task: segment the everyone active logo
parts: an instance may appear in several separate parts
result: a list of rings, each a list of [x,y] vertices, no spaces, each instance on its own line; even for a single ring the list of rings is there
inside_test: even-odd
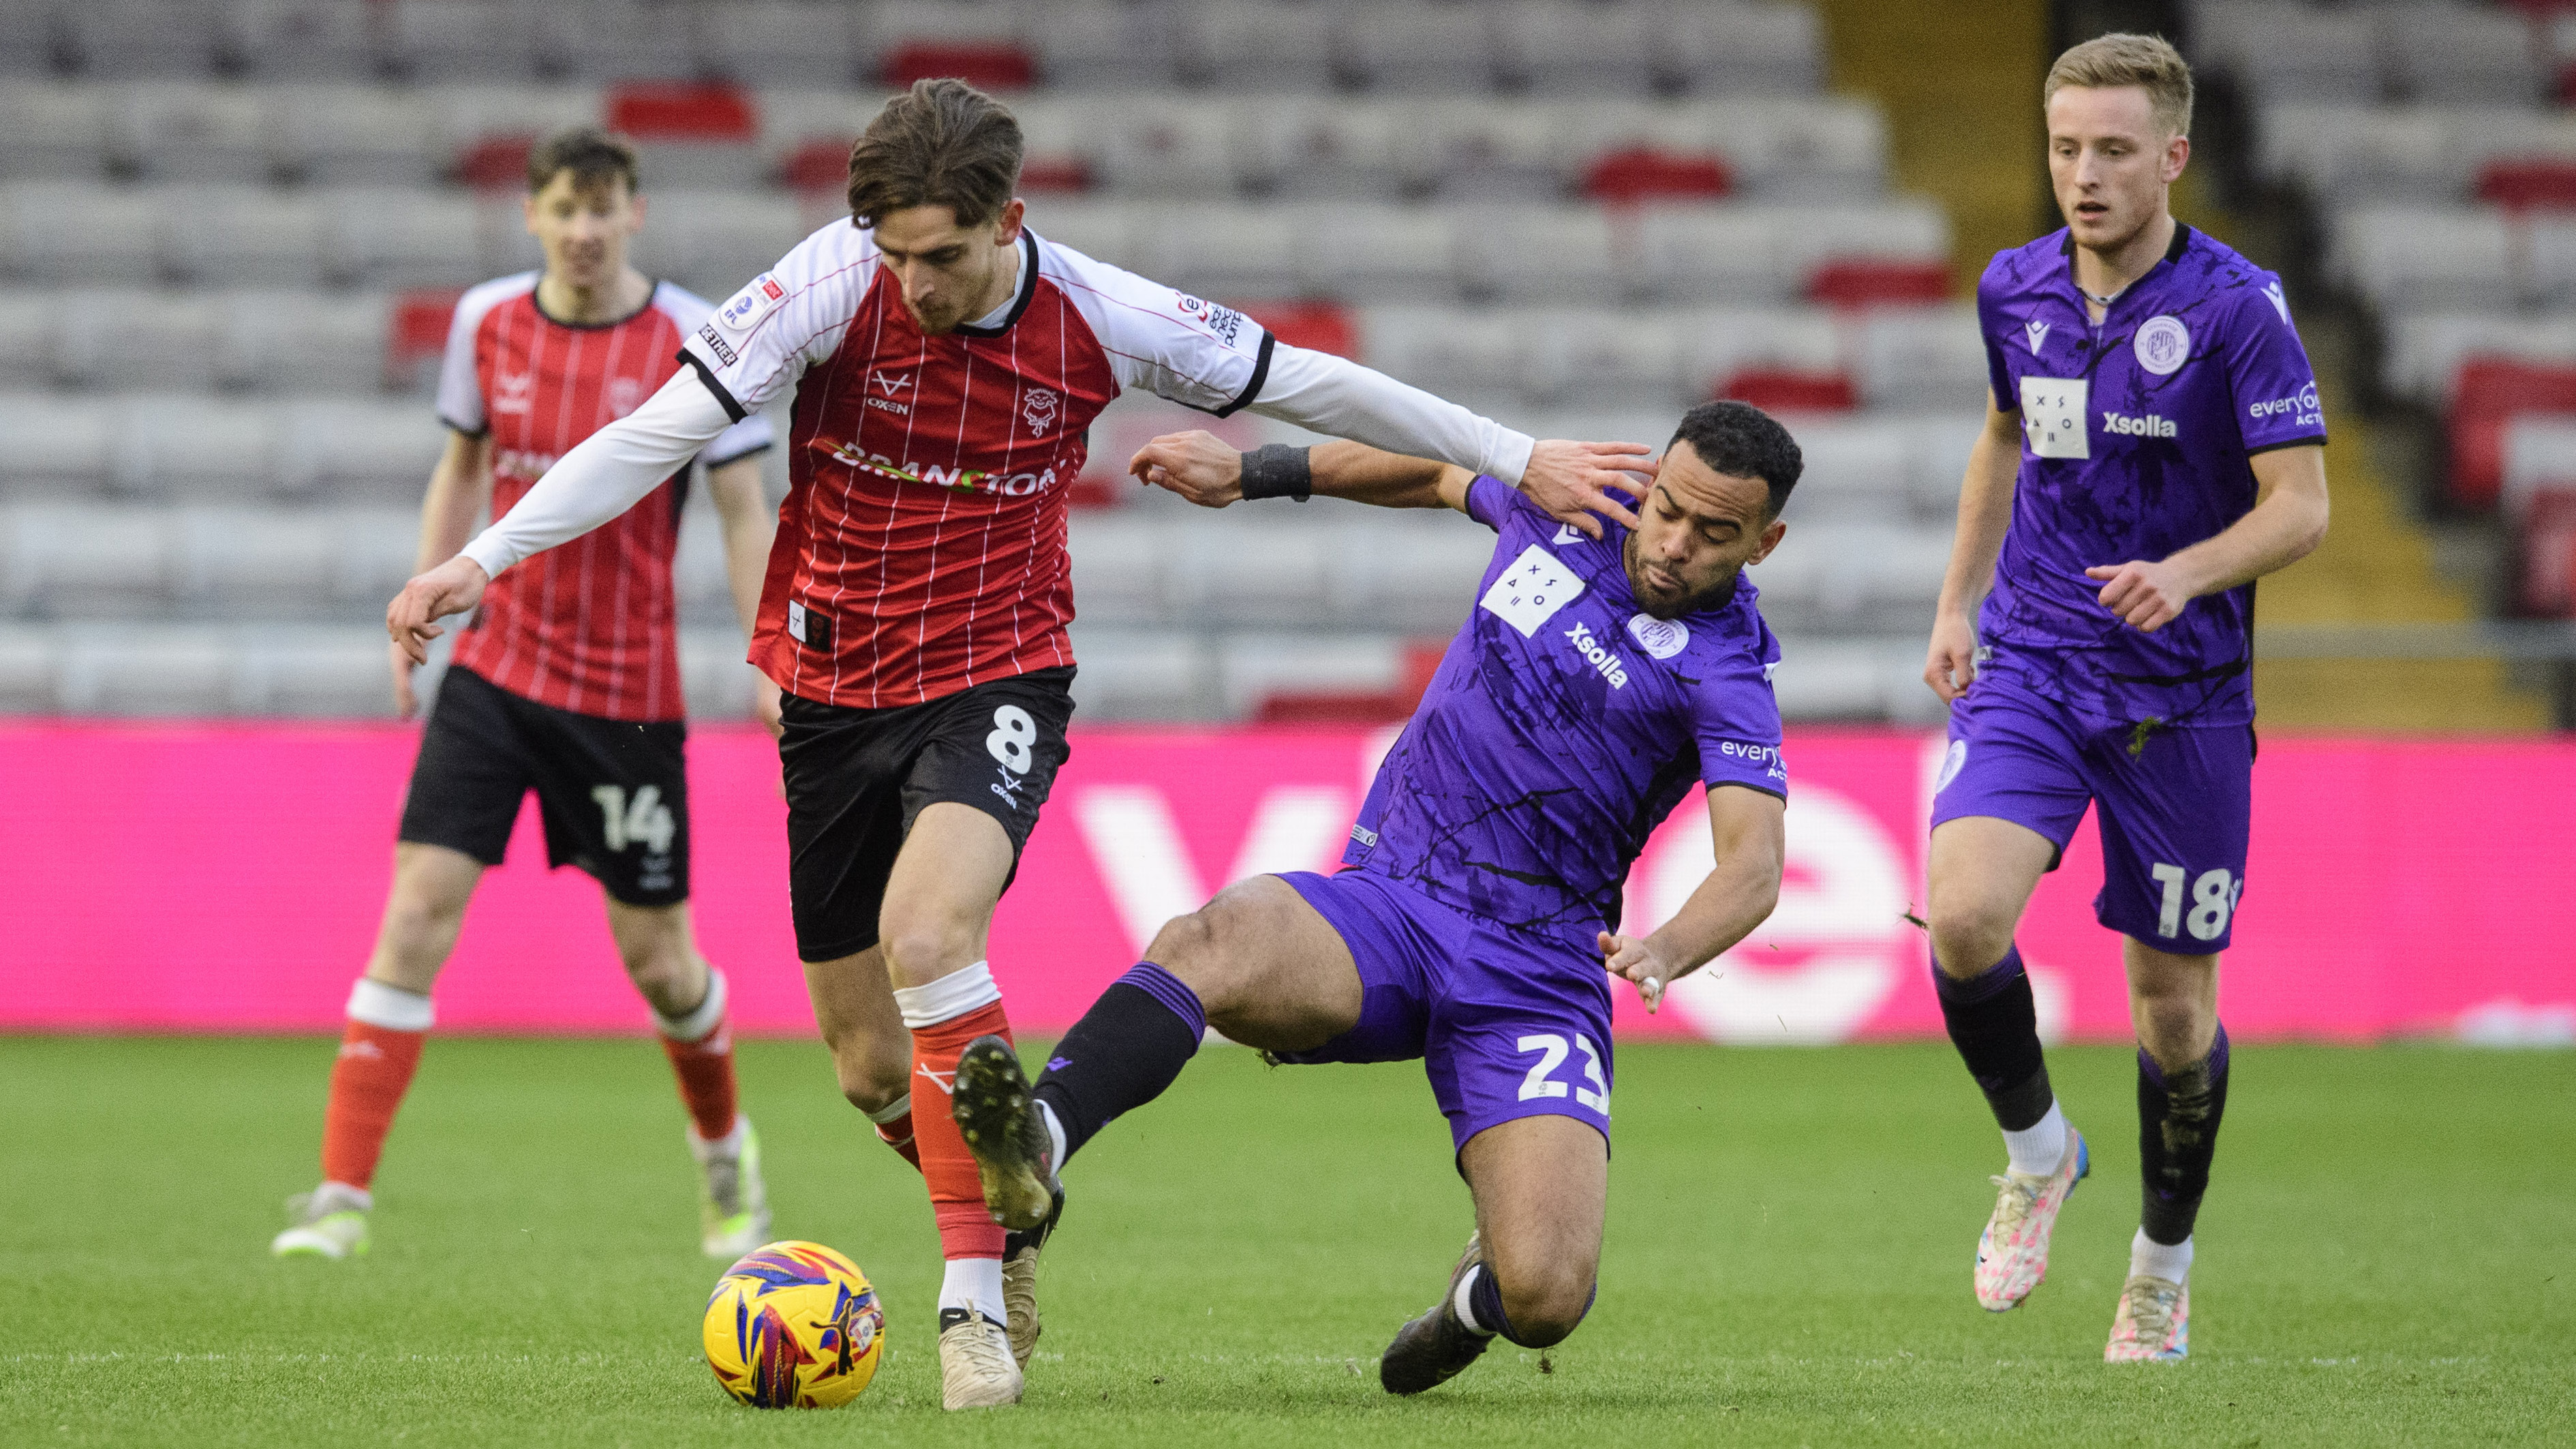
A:
[[[2303,424],[2322,424],[2321,402],[2315,381],[2311,377],[2294,395],[2252,403],[2248,407],[2248,417],[2257,421],[2280,416],[2294,416],[2296,422]]]

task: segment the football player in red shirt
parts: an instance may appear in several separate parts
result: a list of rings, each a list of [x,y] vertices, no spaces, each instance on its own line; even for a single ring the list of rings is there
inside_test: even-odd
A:
[[[688,815],[672,563],[692,459],[703,461],[723,529],[737,608],[751,628],[773,530],[755,455],[771,445],[766,419],[736,421],[658,475],[641,507],[496,584],[463,630],[426,725],[398,836],[393,881],[373,955],[353,990],[324,1120],[321,1187],[295,1200],[274,1252],[340,1258],[367,1251],[372,1174],[434,1017],[430,993],[483,869],[500,863],[525,794],[538,794],[551,865],[575,864],[601,882],[618,955],[652,1010],[691,1122],[686,1140],[702,1171],[702,1250],[728,1260],[763,1242],[769,1224],[755,1135],[738,1109],[722,978],[696,950],[688,916]],[[626,247],[645,217],[632,148],[594,129],[553,136],[532,153],[525,221],[544,249],[545,267],[472,288],[455,310],[437,404],[450,432],[422,509],[421,568],[453,556],[486,505],[504,518],[560,455],[645,401],[679,369],[673,351],[713,311],[705,301],[629,266]],[[411,676],[417,655],[391,650],[395,699],[405,718],[416,712]],[[776,728],[776,688],[761,681],[759,715]]]
[[[512,513],[450,560],[412,580],[388,609],[388,633],[414,655],[512,566],[617,517],[676,461],[792,387],[791,487],[770,561],[751,658],[782,688],[793,911],[810,993],[845,1094],[924,1170],[949,1266],[940,1301],[944,1401],[950,1409],[1016,1403],[1037,1333],[1033,1267],[1049,1223],[1008,1238],[992,1218],[949,1100],[958,1052],[978,1036],[1009,1031],[985,949],[991,916],[1065,757],[1073,670],[1066,503],[1095,416],[1124,387],[1139,386],[1222,417],[1243,408],[1412,455],[1433,457],[1518,484],[1560,518],[1598,535],[1591,509],[1634,522],[1610,488],[1636,493],[1644,446],[1537,441],[1351,362],[1278,343],[1254,320],[1049,242],[1022,224],[1020,127],[1007,108],[958,81],[936,79],[888,102],[852,151],[849,220],[825,226],[719,308],[683,345],[687,375],[568,455]],[[1298,491],[1293,469],[1260,473],[1271,491]]]

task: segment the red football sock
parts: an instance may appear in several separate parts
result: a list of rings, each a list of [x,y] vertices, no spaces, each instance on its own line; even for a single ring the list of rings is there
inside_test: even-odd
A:
[[[729,1025],[720,1020],[714,1030],[695,1042],[684,1042],[663,1036],[662,1043],[677,1078],[680,1095],[701,1141],[716,1141],[730,1134],[736,1119],[738,1095]]]
[[[949,1108],[957,1061],[964,1047],[978,1037],[995,1033],[1010,1038],[1006,1014],[987,971],[980,965],[925,987],[897,992],[913,1034],[913,1076],[916,1084],[935,1084],[940,1094],[933,1109],[913,1113],[917,1160],[927,1182],[945,1259],[1001,1258],[1005,1234],[985,1204],[977,1167]]]
[[[418,1063],[426,1032],[393,1029],[350,1018],[331,1076],[322,1145],[323,1179],[363,1189],[370,1188],[385,1140]]]
[[[922,1168],[921,1156],[907,1096],[903,1101],[904,1111],[894,1116],[874,1123],[874,1130],[879,1139],[917,1170]]]
[[[722,972],[709,967],[707,989],[699,1005],[684,1016],[672,1018],[656,1015],[657,1029],[676,1076],[682,1100],[700,1141],[711,1142],[730,1136],[737,1120],[738,1095],[727,1011],[728,984]]]

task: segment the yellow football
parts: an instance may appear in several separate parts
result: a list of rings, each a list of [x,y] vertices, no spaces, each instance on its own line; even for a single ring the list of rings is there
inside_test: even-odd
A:
[[[704,1353],[722,1388],[741,1403],[764,1408],[838,1407],[857,1397],[871,1382],[882,1350],[884,1318],[877,1296],[861,1269],[841,1254],[812,1242],[784,1241],[768,1244],[741,1258],[726,1271],[707,1304],[703,1325]]]

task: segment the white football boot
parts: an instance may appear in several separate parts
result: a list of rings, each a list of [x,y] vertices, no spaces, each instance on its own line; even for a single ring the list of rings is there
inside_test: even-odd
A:
[[[2075,1186],[2089,1174],[2089,1150],[2082,1136],[2069,1125],[2067,1147],[2057,1172],[2045,1175],[2008,1172],[1990,1179],[1999,1190],[1996,1206],[1978,1246],[1974,1277],[1975,1295],[1980,1306],[1995,1313],[2016,1307],[2046,1278],[2050,1242],[2057,1215]]]
[[[2106,1362],[2178,1361],[2187,1357],[2189,1342],[2189,1304],[2187,1283],[2179,1283],[2139,1273],[2127,1278],[2104,1354]]]
[[[372,1205],[371,1193],[339,1183],[325,1182],[312,1192],[288,1198],[286,1207],[292,1224],[273,1238],[270,1251],[277,1256],[314,1256],[336,1260],[365,1255],[371,1245],[367,1217]]]
[[[940,1312],[939,1348],[943,1386],[943,1407],[948,1410],[1011,1406],[1020,1403],[1024,1385],[1022,1370],[1012,1353],[1007,1328],[970,1308],[943,1308]]]
[[[693,1128],[685,1130],[690,1152],[702,1169],[701,1194],[702,1250],[707,1257],[731,1262],[765,1243],[773,1221],[766,1199],[757,1134],[747,1116],[737,1115],[735,1129],[726,1139],[710,1142],[700,1139]]]

